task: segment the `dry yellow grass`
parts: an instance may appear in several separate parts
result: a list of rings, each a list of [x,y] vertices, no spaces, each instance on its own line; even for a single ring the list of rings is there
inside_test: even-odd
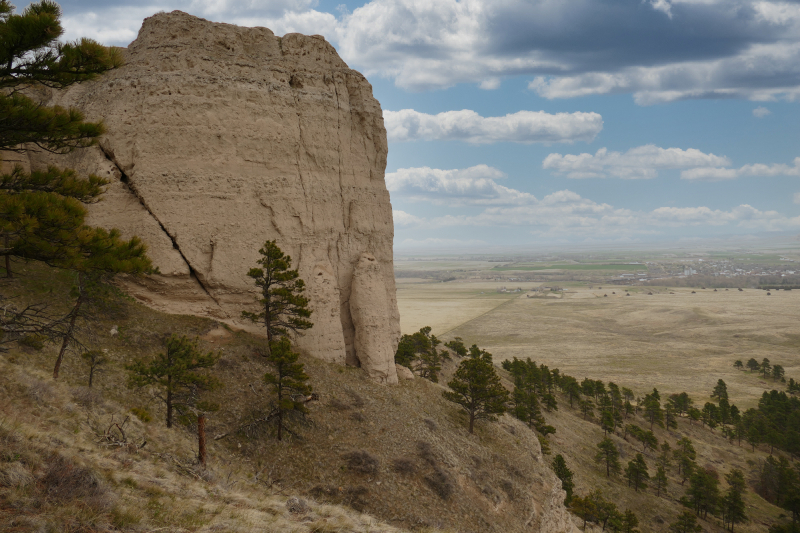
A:
[[[487,312],[480,301],[465,296],[478,290],[490,295],[508,282],[451,282],[437,285],[435,290],[423,293],[422,286],[399,300],[401,316],[413,310],[414,320],[430,316],[433,332],[446,339],[460,335],[467,344],[476,343],[494,354],[496,362],[513,357],[528,357],[581,379],[588,377],[630,387],[640,395],[656,386],[663,394],[686,391],[702,406],[719,378],[725,379],[732,401],[743,408],[753,406],[763,391],[783,385],[731,367],[734,359],[766,358],[785,367],[788,376],[800,377],[800,291],[773,291],[771,296],[760,290],[688,289],[630,288],[631,297],[619,286],[604,286],[600,289],[572,286],[563,298],[528,298],[526,293],[501,302]],[[545,414],[546,420],[558,430],[551,438],[552,454],[562,454],[575,474],[576,492],[583,494],[599,489],[622,509],[634,509],[642,522],[642,531],[664,531],[683,509],[677,500],[686,492],[672,468],[668,493],[658,498],[652,490],[635,493],[620,477],[609,479],[593,459],[604,433],[595,421],[584,421],[578,411],[569,408],[566,399],[559,394],[560,410]],[[730,444],[717,432],[681,419],[678,430],[653,429],[659,439],[674,445],[683,435],[692,439],[698,452],[698,465],[717,470],[721,475],[737,467],[745,472],[752,488],[756,465],[766,457],[768,450]],[[750,491],[746,497],[751,522],[737,526],[737,531],[759,533],[778,520],[782,512]],[[621,450],[623,465],[642,449],[638,442],[613,436]],[[473,313],[477,316],[453,328],[455,312],[446,317],[436,316],[442,301],[455,307],[462,317]],[[706,531],[722,531],[717,519],[701,522]],[[656,471],[653,451],[646,456],[651,476]],[[625,421],[648,427],[640,417]]]
[[[494,290],[503,283],[448,282],[428,289],[421,285],[398,299],[402,320],[416,324],[428,319],[434,333],[445,337],[460,336],[469,344],[475,343],[493,353],[498,360],[529,357],[581,379],[585,377],[615,382],[643,393],[655,387],[664,392],[686,392],[698,398],[706,398],[720,377],[726,381],[732,400],[741,406],[751,406],[764,390],[780,385],[747,372],[736,371],[731,364],[737,359],[768,359],[785,367],[787,377],[800,378],[800,291],[773,291],[769,297],[765,291],[752,289],[738,290],[631,288],[631,297],[619,286],[605,286],[601,289],[571,288],[563,299],[527,298],[524,293],[506,304]],[[492,309],[481,299],[466,296],[476,292],[495,297]],[[476,315],[454,328],[458,316]],[[448,316],[437,318],[443,308]]]
[[[109,363],[95,381],[96,405],[84,405],[87,367],[72,351],[65,361],[57,384],[49,375],[58,346],[47,345],[41,350],[14,346],[0,357],[0,440],[9,435],[15,448],[38,442],[30,474],[39,480],[50,452],[69,455],[101,477],[113,504],[95,508],[91,517],[81,516],[69,523],[62,514],[77,512],[81,502],[70,500],[56,508],[40,506],[34,516],[18,510],[38,506],[42,495],[0,485],[0,532],[6,520],[30,519],[29,529],[102,531],[110,524],[126,524],[119,529],[134,531],[260,531],[391,532],[404,530],[505,532],[535,530],[534,508],[552,495],[556,480],[541,457],[535,435],[509,416],[496,423],[478,422],[474,436],[467,433],[464,411],[442,398],[443,386],[419,378],[390,387],[372,382],[362,370],[331,364],[300,355],[319,401],[310,402],[308,418],[291,423],[296,436],[278,442],[269,428],[247,433],[234,432],[219,441],[211,437],[237,429],[253,415],[268,413],[270,398],[262,379],[268,365],[253,351],[263,340],[245,332],[235,332],[209,319],[163,314],[123,299],[121,309],[93,324],[92,348],[108,350]],[[210,475],[198,472],[195,462],[196,442],[191,430],[177,426],[169,431],[164,426],[164,409],[144,391],[125,388],[127,361],[163,350],[163,338],[171,332],[199,338],[203,350],[220,350],[223,355],[214,372],[226,386],[213,395],[222,408],[208,417]],[[103,448],[94,433],[108,426],[112,413],[117,421],[132,413],[132,408],[147,408],[154,418],[146,424],[133,417],[129,424],[128,437],[137,444],[146,436],[148,445],[137,453]],[[26,295],[64,301],[69,282],[45,268],[36,276],[18,279],[13,285]],[[352,467],[348,458],[352,452],[369,454],[377,463],[368,473]],[[289,513],[285,503],[290,496],[304,497],[311,507],[307,513]],[[24,478],[12,456],[11,462],[0,457],[0,477]]]
[[[401,318],[401,331],[405,334],[410,334],[426,326],[431,326],[437,335],[441,335],[467,322],[474,320],[519,296],[519,294],[498,293],[497,288],[504,285],[490,282],[432,282],[428,280],[401,278],[397,280],[397,297]],[[508,288],[520,286],[524,289],[531,288],[531,284],[515,284],[505,284]]]

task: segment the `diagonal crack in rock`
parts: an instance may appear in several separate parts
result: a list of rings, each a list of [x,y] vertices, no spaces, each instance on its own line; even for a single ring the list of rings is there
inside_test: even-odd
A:
[[[111,154],[102,143],[97,143],[104,157],[120,172],[120,180],[125,186],[137,199],[143,208],[146,210],[172,242],[174,248],[179,254],[188,267],[190,276],[202,289],[211,300],[218,306],[220,306],[219,302],[205,285],[188,259],[184,254],[173,235],[168,230],[148,205],[135,186],[116,160],[112,152]]]

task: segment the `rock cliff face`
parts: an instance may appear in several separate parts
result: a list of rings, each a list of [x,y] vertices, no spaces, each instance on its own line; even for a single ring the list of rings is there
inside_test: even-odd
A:
[[[381,110],[365,77],[347,66],[323,37],[292,34],[277,38],[270,30],[213,23],[178,11],[159,14],[145,20],[138,37],[126,51],[126,64],[97,80],[54,95],[52,103],[80,108],[90,120],[104,119],[108,132],[97,147],[65,156],[30,154],[33,169],[52,162],[113,180],[104,201],[90,209],[90,222],[142,237],[162,275],[125,282],[130,293],[157,309],[210,316],[245,328],[239,313],[253,304],[255,289],[246,273],[258,257],[257,250],[270,238],[291,256],[307,284],[315,326],[296,340],[299,348],[328,361],[363,366],[375,380],[390,383],[398,381],[392,358],[400,335],[392,262],[393,224],[389,197],[384,181],[387,145]]]

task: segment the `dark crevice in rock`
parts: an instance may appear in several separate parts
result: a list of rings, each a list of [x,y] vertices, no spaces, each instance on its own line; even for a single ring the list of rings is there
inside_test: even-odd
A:
[[[101,142],[98,145],[105,158],[116,167],[120,174],[120,180],[134,197],[136,197],[142,207],[146,210],[172,242],[173,247],[179,254],[188,267],[190,278],[194,280],[202,289],[206,294],[210,298],[219,306],[219,303],[204,284],[191,264],[180,248],[175,239],[170,233],[164,225],[149,207],[132,182],[129,177],[123,170],[111,153],[108,152]]]

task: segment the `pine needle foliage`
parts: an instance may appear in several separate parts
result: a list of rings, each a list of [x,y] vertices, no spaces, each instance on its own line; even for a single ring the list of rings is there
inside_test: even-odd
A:
[[[313,311],[308,307],[309,301],[303,294],[305,290],[305,283],[299,276],[298,271],[291,269],[291,257],[283,253],[274,240],[266,242],[259,251],[261,257],[257,262],[260,266],[249,270],[247,275],[253,279],[260,292],[258,300],[260,312],[242,311],[242,317],[265,327],[267,336],[269,350],[278,336],[285,336],[290,332],[297,333],[312,327],[313,323],[308,320]]]
[[[303,414],[309,412],[305,406],[306,397],[311,393],[312,389],[307,383],[309,376],[305,373],[303,364],[298,362],[299,353],[292,351],[289,339],[282,337],[274,342],[267,356],[267,362],[272,365],[274,372],[267,372],[263,379],[275,396],[274,416],[277,426],[277,439],[281,441],[286,422],[287,416],[293,413]]]
[[[125,366],[129,373],[128,386],[132,388],[153,387],[154,397],[164,404],[166,409],[166,426],[172,428],[175,412],[182,416],[188,415],[194,408],[204,408],[203,403],[200,398],[201,393],[219,388],[221,384],[215,377],[200,371],[212,368],[219,360],[220,354],[212,352],[204,353],[198,348],[198,341],[189,339],[185,336],[172,335],[165,342],[165,351],[152,358],[139,360]]]
[[[447,384],[451,390],[443,392],[444,398],[461,406],[469,415],[469,432],[474,434],[474,424],[476,420],[483,419],[491,421],[497,420],[495,415],[502,414],[506,411],[509,398],[509,393],[502,384],[492,362],[491,355],[487,352],[475,349],[480,355],[465,359],[459,365],[452,380]]]
[[[105,47],[88,38],[66,43],[58,41],[64,32],[60,19],[62,14],[60,6],[51,0],[43,0],[31,4],[20,13],[14,13],[14,6],[7,0],[0,0],[0,90],[0,149],[24,151],[23,143],[31,143],[44,150],[61,153],[92,145],[103,132],[103,124],[86,122],[78,110],[43,105],[19,90],[23,88],[39,86],[61,89],[76,83],[89,80],[106,71],[122,65],[122,55],[119,49]]]

